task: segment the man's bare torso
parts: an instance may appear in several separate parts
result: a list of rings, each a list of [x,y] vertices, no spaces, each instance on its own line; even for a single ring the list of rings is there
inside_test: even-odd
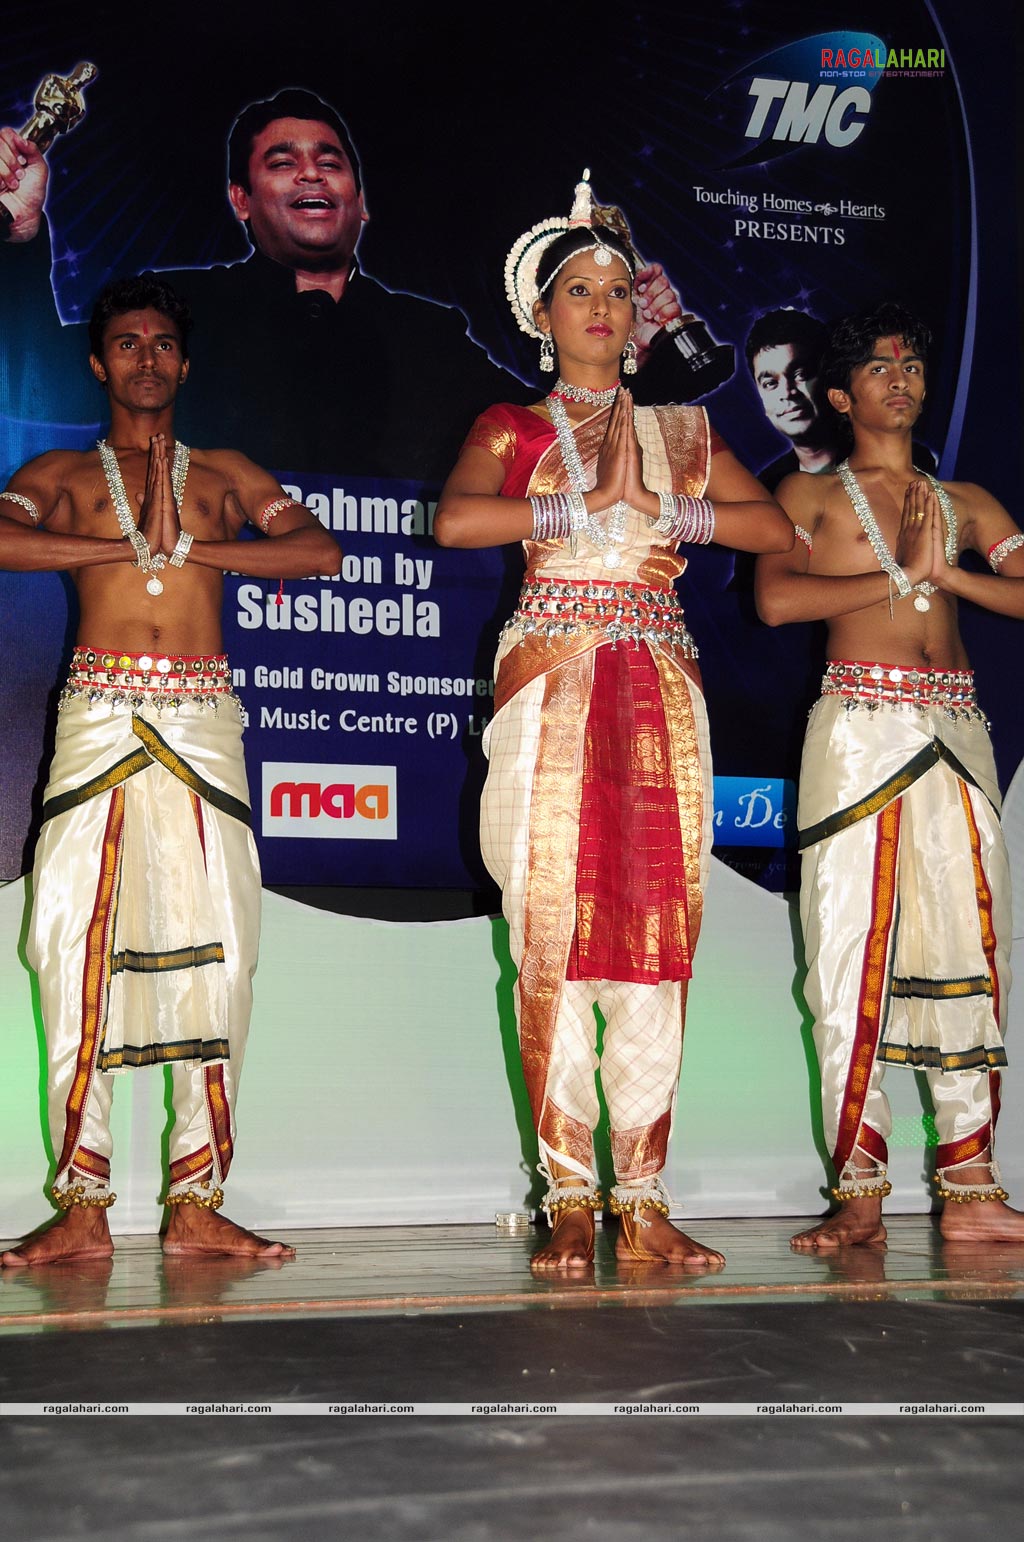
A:
[[[122,562],[82,568],[72,573],[80,599],[79,643],[95,647],[114,647],[133,652],[157,648],[164,652],[186,654],[217,653],[221,647],[222,573],[187,561],[182,568],[165,567],[160,574],[164,592],[154,596],[147,591],[145,575],[132,564]],[[55,509],[45,523],[50,531],[116,540],[122,535],[97,450],[85,452],[54,452],[52,471],[61,492]],[[240,458],[227,451],[192,451],[180,512],[182,529],[192,534],[197,542],[234,540],[246,519],[236,493],[233,472]],[[146,481],[148,454],[136,448],[116,452],[129,504],[137,519]]]
[[[969,661],[959,633],[956,600],[939,592],[930,595],[928,611],[921,611],[908,601],[890,608],[886,601],[829,619],[827,653],[829,659],[860,659],[928,669],[968,669]],[[813,542],[808,571],[822,575],[877,572],[880,562],[836,473],[826,472],[807,479],[805,523]],[[891,555],[896,552],[905,490],[916,475],[895,479],[878,469],[856,473]],[[953,482],[947,486],[957,518],[959,545],[961,549],[969,510],[965,489]]]

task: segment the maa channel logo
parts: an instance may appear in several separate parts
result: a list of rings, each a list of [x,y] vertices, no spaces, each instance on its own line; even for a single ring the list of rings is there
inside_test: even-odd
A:
[[[265,837],[378,840],[397,840],[396,770],[395,766],[265,762],[262,769],[262,832]]]

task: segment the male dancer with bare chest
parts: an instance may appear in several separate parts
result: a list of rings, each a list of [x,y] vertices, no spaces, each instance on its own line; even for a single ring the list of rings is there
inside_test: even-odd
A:
[[[993,756],[956,618],[961,597],[1005,615],[1024,617],[1024,537],[997,499],[973,483],[941,484],[914,469],[910,438],[924,399],[929,333],[908,311],[892,305],[839,324],[822,365],[829,401],[853,432],[850,457],[833,472],[791,475],[776,491],[799,536],[791,552],[759,559],[758,608],[768,624],[823,619],[828,623],[828,667],[805,739],[798,816],[803,862],[801,906],[808,974],[805,989],[821,1066],[824,1127],[837,1177],[837,1212],[793,1241],[802,1250],[881,1241],[890,1112],[880,1084],[886,1063],[922,1068],[928,1077],[938,1133],[937,1174],[943,1236],[963,1241],[1024,1241],[1024,1215],[1007,1207],[993,1153],[1011,941],[1009,875]],[[992,575],[960,568],[958,554],[969,547],[988,559]]]
[[[110,1113],[114,1073],[146,1065],[170,1064],[175,1118],[169,1141],[167,1252],[289,1257],[293,1250],[256,1236],[217,1214],[234,1146],[234,1098],[248,1024],[259,931],[260,886],[241,749],[241,715],[221,641],[222,576],[227,570],[274,578],[339,572],[340,554],[334,539],[263,470],[232,451],[191,451],[173,438],[174,399],[187,377],[188,310],[169,285],[151,276],[114,283],[101,294],[90,324],[91,368],[110,400],[110,433],[93,452],[47,452],[20,469],[0,496],[0,565],[19,571],[69,571],[78,592],[80,619],[69,678],[63,695],[36,859],[29,957],[38,975],[48,1054],[47,1094],[56,1170],[52,1194],[62,1216],[2,1259],[9,1267],[110,1254]],[[246,521],[274,539],[238,542]]]

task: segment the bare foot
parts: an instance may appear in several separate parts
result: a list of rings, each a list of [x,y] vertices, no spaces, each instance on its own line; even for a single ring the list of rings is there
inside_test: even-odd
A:
[[[594,1253],[595,1223],[593,1213],[586,1209],[572,1209],[558,1213],[549,1243],[531,1257],[531,1268],[538,1270],[577,1270],[588,1267],[593,1263]]]
[[[290,1259],[295,1257],[295,1249],[281,1242],[269,1241],[237,1225],[211,1209],[189,1203],[172,1205],[170,1219],[162,1244],[164,1253],[214,1256],[227,1255],[246,1257]]]
[[[72,1207],[18,1247],[3,1253],[0,1262],[5,1267],[21,1267],[109,1257],[114,1252],[105,1208],[91,1205]]]
[[[973,1200],[964,1202],[944,1204],[940,1221],[940,1231],[943,1238],[950,1242],[1002,1243],[1024,1243],[1024,1213],[1012,1208],[1004,1202],[996,1200]]]
[[[882,1198],[868,1195],[842,1201],[839,1210],[815,1226],[791,1238],[791,1248],[800,1251],[829,1251],[839,1248],[863,1244],[876,1244],[886,1242],[886,1232],[881,1219]]]
[[[643,1219],[650,1221],[649,1226],[639,1226],[630,1212],[622,1213],[619,1218],[619,1233],[616,1245],[616,1258],[622,1260],[658,1261],[692,1268],[705,1268],[718,1269],[725,1265],[724,1255],[700,1244],[683,1233],[658,1211],[648,1208],[642,1208]]]

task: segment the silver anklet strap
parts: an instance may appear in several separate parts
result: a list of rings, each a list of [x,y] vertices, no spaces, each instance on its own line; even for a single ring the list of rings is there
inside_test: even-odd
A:
[[[636,1225],[644,1227],[651,1225],[651,1221],[640,1214],[643,1209],[653,1210],[667,1219],[670,1212],[671,1199],[659,1175],[637,1182],[616,1184],[610,1195],[609,1204],[612,1215],[630,1214]]]
[[[987,1162],[973,1160],[963,1163],[938,1169],[935,1176],[938,1196],[945,1201],[956,1203],[966,1203],[974,1200],[987,1201],[1007,1201],[1010,1195],[1002,1185],[999,1167],[994,1159]],[[992,1180],[988,1183],[959,1183],[948,1176],[964,1167],[988,1167]]]
[[[883,1199],[892,1192],[892,1186],[887,1177],[887,1169],[883,1164],[875,1162],[872,1169],[858,1169],[848,1161],[839,1176],[837,1185],[829,1190],[832,1197],[840,1201],[863,1197],[875,1197]]]
[[[585,1210],[594,1212],[602,1210],[604,1202],[600,1188],[592,1181],[569,1178],[554,1178],[541,1163],[539,1169],[548,1180],[549,1187],[540,1205],[547,1218],[549,1226],[553,1227],[558,1216],[571,1210]]]

